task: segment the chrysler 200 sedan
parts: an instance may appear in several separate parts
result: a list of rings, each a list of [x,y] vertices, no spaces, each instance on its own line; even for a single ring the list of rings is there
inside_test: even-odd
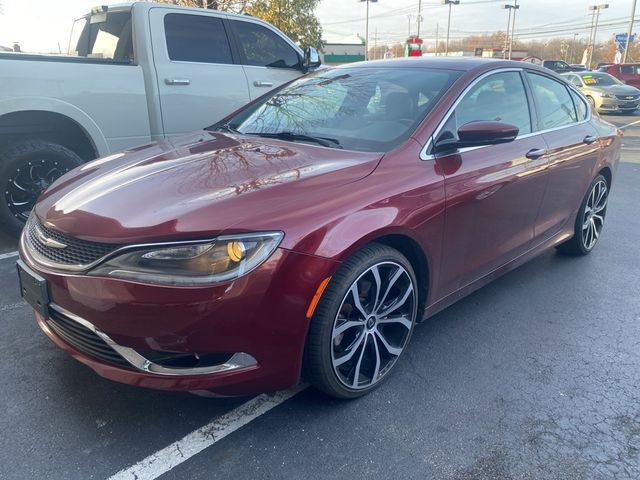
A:
[[[552,246],[569,255],[586,255],[594,249],[603,230],[609,192],[620,156],[620,132],[596,116],[581,93],[546,69],[518,62],[434,58],[372,62],[316,72],[260,98],[206,130],[136,148],[88,163],[62,176],[39,199],[22,234],[18,267],[22,295],[35,308],[38,325],[54,343],[105,378],[144,387],[238,395],[288,388],[304,377],[324,392],[343,399],[366,394],[387,379],[407,347],[415,325],[484,284]]]

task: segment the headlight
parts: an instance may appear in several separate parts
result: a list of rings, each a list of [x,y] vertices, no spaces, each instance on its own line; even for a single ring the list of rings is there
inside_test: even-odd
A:
[[[281,232],[262,233],[221,236],[210,242],[165,246],[147,247],[124,252],[91,270],[88,275],[107,276],[135,280],[147,283],[174,285],[195,285],[212,284],[234,280],[254,270],[271,256],[285,235]]]
[[[603,92],[601,92],[600,95],[600,97],[607,98],[612,98],[613,96],[613,95]]]

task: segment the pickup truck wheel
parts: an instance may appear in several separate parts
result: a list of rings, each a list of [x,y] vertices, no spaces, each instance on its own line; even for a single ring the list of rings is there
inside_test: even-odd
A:
[[[18,235],[22,229],[39,195],[60,176],[83,163],[82,159],[72,151],[58,144],[37,140],[31,140],[14,144],[0,152],[0,183],[2,196],[0,198],[0,223],[5,231],[11,234]]]

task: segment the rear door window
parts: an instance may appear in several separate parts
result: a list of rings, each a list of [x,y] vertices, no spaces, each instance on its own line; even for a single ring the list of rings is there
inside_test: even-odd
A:
[[[575,92],[571,90],[570,92],[576,109],[577,117],[578,121],[582,121],[588,119],[588,107],[586,102],[580,95]]]
[[[300,63],[300,58],[296,50],[278,34],[271,30],[261,25],[252,22],[235,20],[231,21],[239,48],[244,57],[244,64],[252,66],[257,66],[279,68],[297,68]]]
[[[572,99],[566,86],[559,82],[543,75],[532,73],[528,73],[530,79],[540,118],[541,126],[542,130],[561,127],[577,122],[576,110]]]
[[[173,61],[181,61],[220,64],[232,64],[233,62],[230,45],[225,30],[222,19],[211,16],[170,13],[166,15],[164,19],[167,48],[169,59]]]

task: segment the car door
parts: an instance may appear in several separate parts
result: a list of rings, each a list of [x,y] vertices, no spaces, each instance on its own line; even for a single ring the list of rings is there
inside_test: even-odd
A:
[[[302,75],[302,53],[297,50],[291,42],[274,29],[250,19],[230,19],[230,24],[232,28],[242,64],[248,81],[250,96],[254,99],[266,93],[270,90],[290,81]]]
[[[583,97],[571,88],[553,78],[537,72],[528,72],[527,76],[530,83],[538,116],[538,126],[548,146],[549,164],[549,181],[536,223],[535,234],[538,242],[542,242],[560,232],[567,223],[573,220],[573,216],[579,205],[591,180],[591,176],[598,159],[599,151],[597,130],[589,123],[590,108]]]
[[[223,13],[185,13],[163,8],[151,8],[150,13],[153,53],[163,124],[165,135],[178,134],[204,128],[216,122],[249,101],[249,93],[246,76],[241,65],[235,64]]]
[[[446,207],[443,257],[441,272],[445,295],[482,277],[525,252],[533,239],[533,227],[543,197],[547,179],[547,147],[543,137],[536,132],[531,100],[520,69],[508,69],[485,75],[472,84],[452,111],[442,127],[434,136],[434,144],[443,139],[457,137],[457,128],[469,122],[479,120],[495,120],[518,126],[520,130],[518,138],[511,143],[460,150],[449,154],[436,156],[437,167],[445,177]]]

